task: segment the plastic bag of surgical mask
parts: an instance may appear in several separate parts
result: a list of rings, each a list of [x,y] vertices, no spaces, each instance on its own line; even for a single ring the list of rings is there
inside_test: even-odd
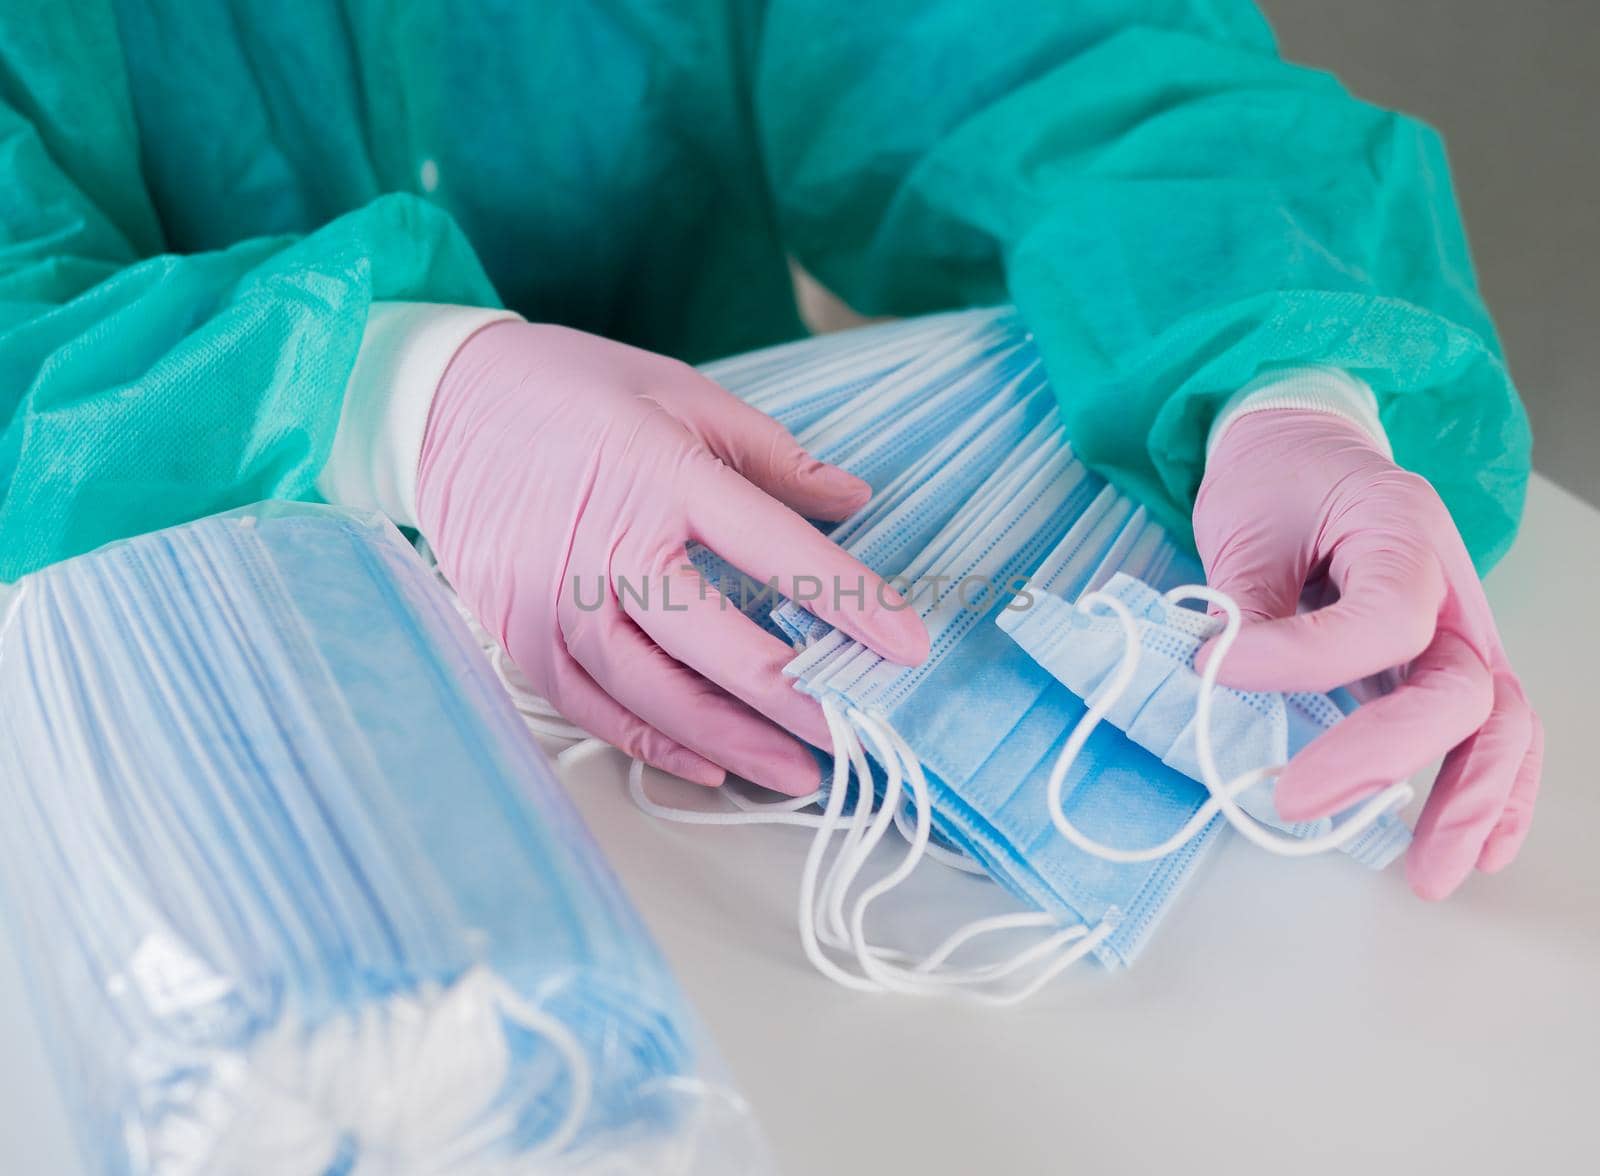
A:
[[[728,1083],[666,966],[477,647],[428,570],[387,522],[321,507],[268,504],[113,545],[30,576],[9,592],[0,643],[0,888],[89,1171],[170,1176],[260,1172],[274,1176],[573,1173],[752,1173],[772,1170],[750,1110]]]

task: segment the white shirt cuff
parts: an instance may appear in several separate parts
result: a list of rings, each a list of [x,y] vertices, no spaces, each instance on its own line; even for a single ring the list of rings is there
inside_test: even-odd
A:
[[[521,319],[515,312],[480,307],[410,302],[375,302],[371,306],[359,351],[346,388],[339,421],[330,454],[316,482],[316,490],[327,502],[359,509],[378,509],[399,525],[414,526],[417,470],[433,397],[450,360],[471,335],[493,322]]]
[[[1293,409],[1326,413],[1344,417],[1366,432],[1387,458],[1393,459],[1392,449],[1380,419],[1376,396],[1368,384],[1338,368],[1315,365],[1269,368],[1226,400],[1214,421],[1207,440],[1207,458],[1229,425],[1247,413],[1276,409]]]

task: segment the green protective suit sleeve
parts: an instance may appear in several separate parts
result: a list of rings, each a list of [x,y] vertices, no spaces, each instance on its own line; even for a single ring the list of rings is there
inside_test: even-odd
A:
[[[1209,426],[1218,405],[1268,365],[1304,362],[1338,365],[1371,383],[1399,463],[1428,477],[1448,505],[1481,571],[1501,556],[1516,533],[1529,469],[1530,433],[1474,278],[1440,140],[1426,125],[1354,100],[1334,78],[1281,61],[1261,15],[1243,0],[1108,0],[979,6],[971,0],[891,0],[866,6],[775,0],[752,43],[755,114],[784,239],[801,263],[860,312],[903,314],[963,303],[1013,299],[1036,335],[1058,392],[1066,427],[1080,455],[1185,536]]]
[[[112,18],[102,4],[60,9],[50,21],[23,19],[0,42],[18,51],[0,58],[0,426],[0,582],[120,537],[266,498],[314,498],[313,483],[333,439],[345,386],[373,300],[410,300],[499,305],[472,250],[447,214],[409,195],[383,196],[307,235],[246,239],[223,250],[179,256],[163,252],[160,227],[141,183],[139,155]]]

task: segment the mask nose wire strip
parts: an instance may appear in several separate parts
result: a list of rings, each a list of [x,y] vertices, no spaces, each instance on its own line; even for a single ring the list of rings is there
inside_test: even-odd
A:
[[[1163,597],[1174,606],[1185,599],[1203,600],[1223,608],[1228,620],[1202,675],[1196,708],[1196,738],[1203,783],[1211,795],[1182,828],[1159,845],[1136,849],[1112,848],[1090,838],[1070,822],[1061,807],[1065,778],[1089,737],[1130,685],[1140,659],[1139,633],[1133,617],[1122,601],[1100,591],[1084,595],[1075,607],[1090,614],[1098,606],[1114,614],[1123,632],[1126,652],[1109,682],[1097,693],[1058,756],[1047,786],[1047,810],[1057,830],[1078,849],[1116,863],[1144,862],[1164,857],[1186,844],[1220,811],[1231,826],[1256,845],[1281,856],[1308,856],[1341,848],[1365,832],[1382,815],[1411,801],[1414,792],[1406,782],[1395,783],[1364,803],[1352,816],[1322,836],[1303,839],[1288,837],[1267,828],[1240,810],[1234,797],[1283,771],[1283,765],[1270,765],[1244,772],[1224,783],[1216,766],[1210,727],[1212,702],[1218,671],[1240,628],[1242,620],[1236,603],[1225,594],[1201,584],[1174,588]]]

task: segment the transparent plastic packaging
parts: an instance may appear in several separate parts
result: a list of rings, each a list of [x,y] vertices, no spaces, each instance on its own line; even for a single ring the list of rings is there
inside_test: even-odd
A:
[[[90,1171],[146,1176],[230,1173],[503,1176],[528,1172],[758,1174],[772,1169],[754,1117],[727,1080],[659,954],[473,638],[427,567],[386,520],[310,505],[265,504],[112,545],[23,579],[6,595],[0,631],[0,886]]]

